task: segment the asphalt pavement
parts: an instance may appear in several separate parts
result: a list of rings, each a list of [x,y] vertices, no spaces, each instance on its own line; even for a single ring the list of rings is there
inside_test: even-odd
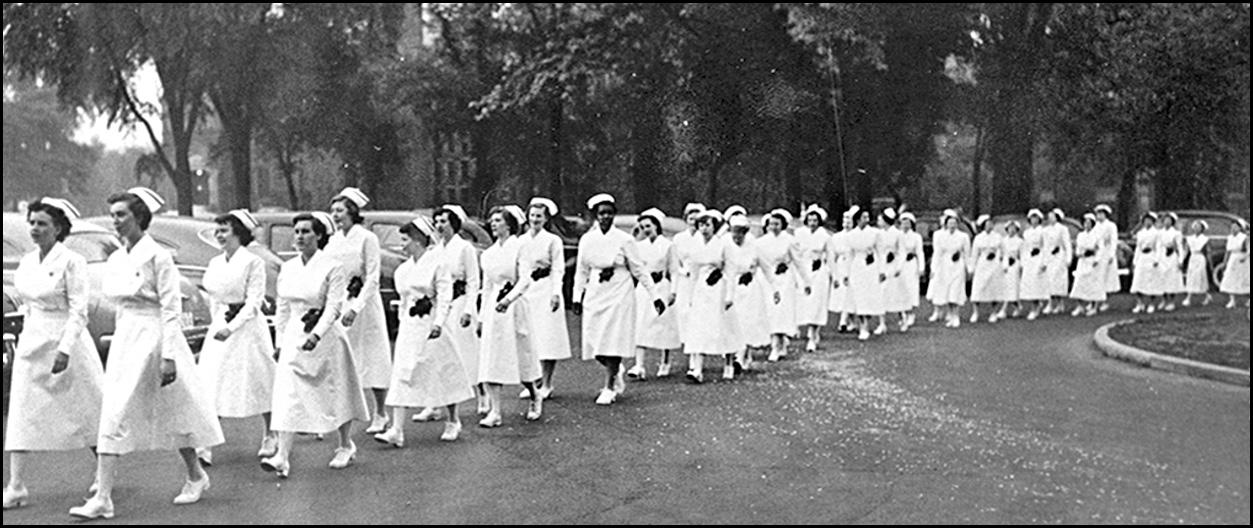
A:
[[[1112,313],[1092,318],[1051,317],[1031,323],[1019,320],[949,329],[928,323],[863,343],[827,328],[818,354],[791,353],[782,363],[764,364],[733,383],[717,380],[722,366],[707,360],[706,385],[692,386],[679,377],[630,383],[627,393],[609,409],[593,405],[603,371],[594,362],[568,361],[559,365],[555,398],[546,403],[542,422],[524,422],[525,402],[510,399],[503,428],[478,429],[471,405],[461,411],[466,430],[455,444],[438,442],[441,424],[407,424],[407,446],[397,451],[358,435],[357,464],[341,472],[327,468],[334,442],[299,439],[290,480],[280,482],[257,466],[260,419],[223,421],[229,443],[216,449],[211,489],[199,505],[171,506],[183,480],[181,465],[175,453],[144,453],[123,457],[115,496],[118,524],[495,524],[794,523],[817,524],[951,523],[1250,523],[1250,389],[1141,368],[1102,357],[1091,342],[1097,327],[1128,316],[1129,299],[1119,297]],[[32,455],[28,467],[29,507],[3,513],[4,524],[69,523],[67,509],[80,504],[92,479],[93,460],[86,451]]]

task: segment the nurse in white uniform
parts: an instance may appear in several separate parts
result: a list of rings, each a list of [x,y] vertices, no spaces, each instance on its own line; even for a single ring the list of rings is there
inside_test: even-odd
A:
[[[1099,305],[1106,301],[1105,282],[1101,247],[1106,241],[1095,229],[1097,222],[1096,215],[1089,213],[1084,216],[1083,231],[1078,234],[1075,245],[1076,262],[1073,285],[1070,297],[1080,303],[1070,315],[1076,317],[1083,315],[1090,317],[1097,313]]]
[[[439,246],[430,249],[439,253],[446,270],[452,278],[453,286],[450,317],[456,322],[448,325],[447,332],[454,348],[461,357],[463,366],[474,384],[473,388],[477,396],[477,413],[481,416],[486,416],[490,409],[484,386],[476,381],[479,365],[480,342],[475,321],[478,311],[476,304],[479,298],[481,283],[479,257],[473,245],[459,235],[463,226],[469,219],[462,207],[454,204],[447,204],[433,210],[433,221],[439,237]],[[412,417],[413,421],[420,422],[444,419],[442,408],[427,408]]]
[[[960,324],[959,309],[967,301],[966,288],[967,273],[971,263],[971,240],[967,234],[957,229],[958,218],[956,212],[950,209],[945,211],[943,216],[944,228],[936,233],[933,240],[933,261],[932,280],[936,282],[931,301],[936,304],[945,312],[946,326],[950,328],[958,328]]]
[[[177,449],[186,467],[186,481],[174,504],[195,504],[209,487],[209,480],[196,455],[196,449],[222,444],[223,435],[211,401],[195,369],[194,358],[179,324],[181,309],[178,271],[170,255],[145,233],[154,212],[165,202],[151,189],[138,187],[108,197],[113,225],[125,245],[109,256],[104,293],[118,307],[116,327],[105,376],[98,442],[97,490],[85,505],[71,509],[69,514],[82,518],[112,518],[114,514],[112,494],[119,457],[133,452]]]
[[[298,255],[282,265],[277,285],[276,344],[279,354],[272,409],[272,428],[279,433],[279,449],[276,455],[260,462],[263,468],[285,479],[289,475],[293,441],[295,433],[326,434],[338,431],[338,445],[329,466],[333,469],[345,469],[355,460],[357,448],[351,437],[353,422],[370,420],[355,356],[343,327],[337,324],[347,302],[347,277],[338,261],[323,253],[336,226],[330,214],[319,212],[297,214],[293,219],[295,244]]]
[[[623,359],[633,357],[635,345],[635,295],[631,277],[643,284],[653,299],[652,306],[660,315],[666,310],[666,303],[656,291],[651,276],[647,273],[639,256],[637,247],[631,235],[612,227],[617,210],[614,198],[607,194],[597,194],[587,201],[588,208],[595,214],[595,223],[589,231],[582,236],[579,242],[572,311],[582,318],[582,356],[584,360],[597,360],[606,370],[606,382],[595,401],[599,405],[610,405],[620,397],[625,390]]]
[[[831,234],[823,226],[828,216],[826,210],[815,204],[809,206],[803,213],[804,225],[794,231],[793,237],[797,248],[798,262],[797,270],[800,278],[801,289],[797,296],[796,320],[801,332],[806,338],[806,352],[815,352],[821,338],[821,328],[827,324],[828,317],[831,274],[829,253]]]
[[[671,352],[682,347],[676,315],[681,309],[667,310],[659,315],[651,308],[652,300],[647,289],[640,284],[635,287],[636,311],[636,346],[635,365],[626,373],[630,379],[646,380],[646,359],[648,349],[662,352],[657,372],[658,377],[668,377],[671,367]],[[643,265],[655,283],[658,293],[666,298],[669,307],[676,299],[673,277],[677,274],[672,242],[661,235],[661,224],[666,215],[658,209],[651,208],[639,214],[637,221],[637,228],[643,237],[636,242]]]
[[[916,321],[915,311],[920,304],[920,279],[924,270],[924,243],[921,235],[916,230],[916,216],[909,212],[900,213],[899,224],[902,230],[900,245],[903,260],[901,267],[900,283],[904,296],[906,309],[902,316],[901,331],[906,332]]]
[[[1159,272],[1158,231],[1156,224],[1158,217],[1156,213],[1148,212],[1142,216],[1139,230],[1135,233],[1135,253],[1133,259],[1133,274],[1131,288],[1131,293],[1136,295],[1136,304],[1131,313],[1153,313],[1156,309],[1157,297],[1163,294],[1160,288]]]
[[[829,311],[839,313],[838,331],[842,333],[850,331],[850,321],[854,314],[854,304],[848,284],[848,276],[851,251],[846,240],[854,227],[854,217],[860,208],[854,205],[842,215],[841,230],[833,234],[831,238],[829,251],[831,262],[830,266],[832,275],[832,291],[829,297]]]
[[[1063,211],[1055,207],[1048,216],[1048,223],[1044,230],[1044,244],[1050,302],[1043,312],[1047,314],[1060,314],[1065,312],[1065,299],[1069,293],[1069,266],[1073,259],[1073,246],[1068,229],[1060,222],[1064,217]]]
[[[346,275],[347,285],[347,298],[340,321],[350,342],[363,386],[372,392],[373,398],[366,398],[374,418],[365,432],[369,434],[382,433],[389,424],[385,407],[386,394],[391,378],[391,347],[379,287],[381,275],[381,255],[378,237],[363,226],[360,212],[370,201],[359,189],[347,187],[331,200],[330,213],[337,226],[323,252],[325,256],[337,261]]]
[[[979,307],[981,303],[989,305],[988,311],[992,312],[988,319],[989,323],[996,323],[999,319],[999,314],[993,311],[998,304],[1004,302],[1005,278],[1002,250],[1003,237],[995,231],[989,215],[982,215],[974,222],[979,232],[972,243],[973,275],[971,293],[972,314],[969,321],[976,324],[979,319]]]
[[[44,198],[33,203],[27,209],[27,221],[31,238],[38,249],[22,257],[14,277],[12,293],[20,302],[26,316],[13,359],[10,401],[4,448],[9,457],[9,480],[3,492],[3,510],[25,506],[30,496],[24,480],[26,455],[31,452],[94,449],[97,443],[104,372],[97,350],[86,328],[89,305],[89,283],[86,259],[63,244],[79,214],[76,208],[67,201],[56,198]]]
[[[706,210],[697,219],[698,232],[689,263],[694,281],[691,299],[688,308],[690,314],[700,314],[700,320],[690,319],[692,326],[686,330],[689,338],[683,350],[689,358],[688,380],[698,384],[703,382],[703,361],[705,355],[725,357],[723,379],[734,379],[733,356],[738,350],[738,338],[731,308],[733,304],[734,284],[727,266],[729,240],[717,235],[722,222],[721,213],[716,210]]]
[[[876,334],[881,335],[886,332],[886,313],[899,313],[899,326],[905,328],[905,313],[912,309],[907,298],[909,294],[903,282],[903,271],[905,252],[903,245],[903,232],[897,228],[897,213],[893,208],[889,207],[881,211],[877,218],[878,235],[877,252],[884,257],[880,267],[886,277],[883,283],[884,311],[885,315],[880,316]]]
[[[440,254],[429,250],[438,243],[434,226],[430,219],[420,216],[400,228],[401,240],[408,258],[395,270],[395,284],[399,299],[399,325],[396,341],[392,377],[386,402],[391,411],[391,424],[388,430],[374,436],[376,441],[400,448],[404,445],[404,416],[410,407],[445,408],[445,423],[441,441],[451,442],[457,440],[462,428],[457,412],[457,403],[473,398],[469,374],[465,370],[444,329],[449,321],[452,280],[444,268]]]
[[[1043,226],[1043,213],[1037,209],[1032,209],[1027,213],[1028,227],[1023,233],[1023,241],[1021,251],[1021,276],[1019,284],[1019,299],[1030,304],[1030,309],[1026,320],[1033,321],[1039,317],[1045,304],[1050,299],[1050,295],[1045,244],[1045,230]]]
[[[1250,264],[1249,259],[1250,251],[1248,234],[1249,228],[1247,223],[1240,221],[1232,224],[1226,247],[1227,251],[1225,262],[1225,270],[1219,288],[1220,292],[1228,294],[1230,299],[1225,308],[1232,309],[1236,307],[1237,296],[1246,296],[1250,295]]]
[[[1186,296],[1182,302],[1182,306],[1187,307],[1191,305],[1193,295],[1204,295],[1203,306],[1208,304],[1213,300],[1210,291],[1209,260],[1210,256],[1208,248],[1209,237],[1205,234],[1208,230],[1208,224],[1203,220],[1196,220],[1189,227],[1189,234],[1185,239],[1185,245],[1187,249],[1185,281]]]
[[[562,290],[565,271],[563,243],[561,238],[547,229],[550,221],[558,212],[558,205],[548,198],[536,197],[531,200],[527,211],[528,221],[526,232],[520,235],[519,270],[528,270],[532,283],[524,292],[521,300],[527,304],[527,309],[531,343],[541,363],[542,379],[536,383],[542,399],[546,400],[552,396],[554,386],[553,379],[557,362],[570,359],[572,355]],[[529,391],[524,389],[520,394],[521,400],[530,398]]]
[[[749,223],[745,214],[730,217],[730,244],[728,248],[728,267],[734,272],[727,277],[735,282],[731,311],[736,325],[739,350],[733,366],[736,371],[751,369],[754,359],[753,354],[755,350],[770,347],[770,333],[765,323],[767,319],[766,309],[769,293],[772,289],[770,285],[771,275],[761,258],[754,241],[749,238]]]
[[[689,229],[675,234],[672,240],[672,253],[673,265],[677,273],[673,273],[671,278],[675,295],[675,316],[681,342],[686,342],[684,333],[688,326],[686,321],[687,313],[685,306],[690,305],[690,296],[693,285],[693,281],[688,263],[697,234],[696,223],[696,218],[707,209],[701,203],[688,203],[684,209],[684,219]]]
[[[203,284],[210,297],[213,319],[199,357],[199,367],[207,389],[211,392],[217,416],[228,418],[246,418],[261,415],[265,428],[258,457],[267,458],[277,453],[277,436],[270,428],[275,366],[273,343],[261,308],[265,301],[266,282],[265,263],[261,258],[243,247],[252,242],[257,223],[249,211],[239,209],[216,217],[215,240],[225,251],[211,260],[204,275]],[[198,453],[203,464],[212,465],[212,451],[205,449]]]
[[[756,242],[761,260],[766,264],[767,271],[773,275],[769,283],[772,289],[767,299],[767,323],[772,336],[772,349],[767,361],[774,362],[787,355],[788,337],[794,336],[797,329],[795,314],[795,298],[800,285],[795,268],[800,265],[793,237],[785,230],[792,219],[791,214],[782,209],[775,209],[764,217],[765,233]]]
[[[1103,239],[1101,246],[1104,252],[1101,256],[1102,270],[1107,297],[1121,291],[1121,285],[1118,268],[1117,257],[1119,242],[1118,228],[1116,223],[1111,220],[1112,208],[1104,203],[1095,207],[1093,211],[1097,219],[1097,225],[1094,229],[1097,237]],[[1108,310],[1108,301],[1099,304],[1098,310],[1102,312]]]
[[[1172,212],[1167,212],[1160,216],[1160,222],[1164,224],[1159,234],[1160,258],[1162,265],[1159,269],[1161,273],[1163,296],[1159,309],[1169,312],[1176,310],[1175,295],[1185,293],[1184,276],[1184,268],[1187,249],[1183,234],[1177,227],[1178,223],[1178,215]]]
[[[1021,316],[1023,308],[1020,298],[1020,290],[1023,271],[1023,247],[1022,226],[1016,221],[1010,221],[1005,226],[1005,234],[1003,238],[1001,251],[1002,257],[1005,289],[1003,303],[997,315],[1000,320],[1009,318],[1008,307],[1011,302],[1016,306],[1012,316],[1016,318]]]
[[[859,340],[865,341],[870,338],[872,325],[871,319],[884,315],[884,301],[883,286],[886,281],[886,274],[883,262],[884,255],[880,254],[880,230],[870,225],[871,214],[869,210],[861,210],[858,215],[856,228],[847,239],[851,252],[849,279],[849,286],[855,307],[855,314],[859,319]]]

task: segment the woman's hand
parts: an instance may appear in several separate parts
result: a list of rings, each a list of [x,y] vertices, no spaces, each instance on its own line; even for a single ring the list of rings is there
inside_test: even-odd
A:
[[[309,351],[313,350],[320,342],[320,336],[315,334],[311,334],[306,340],[302,346],[302,350]]]
[[[51,370],[51,374],[56,375],[64,371],[68,368],[69,356],[63,352],[58,352]]]
[[[510,302],[508,298],[500,301],[496,306],[495,311],[498,313],[504,313],[509,308]]]
[[[341,319],[341,322],[344,327],[351,327],[353,324],[357,315],[357,311],[350,309],[346,311]]]
[[[810,286],[805,286],[804,289],[804,294],[808,296],[812,294],[812,287]]]
[[[773,294],[773,300],[774,304],[780,304],[781,300],[781,293],[777,291],[776,290]]]
[[[726,301],[724,307],[724,311],[726,310],[730,310],[734,304],[733,301]]]
[[[227,328],[223,328],[214,334],[213,338],[218,341],[224,341],[232,335],[231,330]]]
[[[471,318],[470,314],[462,314],[459,323],[462,328],[468,328],[471,323]]]
[[[432,340],[437,339],[442,335],[442,328],[438,325],[433,325],[429,334],[428,339]]]
[[[666,302],[667,306],[673,306],[676,301],[676,295],[673,293],[669,293]]]
[[[173,383],[177,380],[177,368],[173,359],[163,359],[160,369],[161,382],[160,386],[163,387],[167,386]]]
[[[552,312],[556,312],[560,309],[561,305],[561,295],[554,295],[550,302],[550,307]]]

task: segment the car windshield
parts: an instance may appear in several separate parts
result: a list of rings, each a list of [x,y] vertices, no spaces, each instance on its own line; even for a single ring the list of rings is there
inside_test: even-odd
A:
[[[100,232],[90,232],[88,233],[76,233],[66,238],[65,245],[85,258],[88,263],[103,262],[107,260],[108,256],[120,247],[117,238],[111,234]]]

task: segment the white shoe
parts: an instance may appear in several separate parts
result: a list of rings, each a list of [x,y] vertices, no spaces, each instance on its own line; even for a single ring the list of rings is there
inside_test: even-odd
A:
[[[337,448],[333,458],[329,464],[330,469],[343,469],[349,466],[355,459],[357,448],[354,443],[350,441],[349,447],[345,448]]]
[[[1103,303],[1098,307],[1099,312],[1104,312],[1108,311],[1110,307],[1108,303]]]
[[[1202,306],[1208,306],[1212,301],[1212,296],[1208,294],[1207,294],[1202,303]]]
[[[1155,313],[1156,309],[1154,305],[1150,305],[1145,309],[1145,313],[1150,314]]]
[[[462,426],[460,422],[451,422],[446,424],[444,430],[440,437],[440,440],[446,442],[452,442],[457,440],[462,429]]]
[[[1091,317],[1095,316],[1098,312],[1098,309],[1089,307],[1086,311],[1085,309],[1085,316],[1087,317]]]
[[[1074,317],[1080,317],[1085,311],[1083,307],[1082,306],[1078,306],[1071,312],[1071,316]]]
[[[519,395],[518,399],[523,400],[527,400],[531,398],[531,395],[529,390],[524,387],[520,392]]]
[[[988,319],[988,323],[993,324],[997,323],[1000,319],[998,313],[993,313]]]
[[[767,359],[767,362],[772,363],[778,362],[781,356],[779,354],[777,350],[772,350]]]
[[[1021,317],[1022,315],[1023,309],[1021,306],[1017,306],[1013,312],[1012,316],[1015,318]]]
[[[979,316],[977,312],[973,312],[969,320],[970,323],[973,324],[977,323],[979,320]]]
[[[550,400],[552,397],[554,391],[552,387],[548,385],[539,388],[538,391],[540,398],[544,400]]]
[[[1175,304],[1171,303],[1169,303],[1164,307],[1164,311],[1168,312],[1172,312],[1176,310],[1176,308]]]
[[[7,487],[3,491],[3,510],[9,510],[26,506],[29,496],[28,490],[24,488],[18,490],[14,490]]]
[[[529,408],[525,416],[527,421],[538,421],[542,416],[542,397],[531,401]]]
[[[277,456],[264,459],[261,462],[262,468],[267,471],[274,471],[279,479],[284,479],[288,478],[290,471],[290,465],[288,460],[278,460]]]
[[[858,339],[861,341],[866,341],[868,340],[870,336],[870,332],[867,330],[863,328],[859,333],[859,335]]]
[[[693,370],[689,369],[686,374],[686,378],[690,381],[695,384],[699,384],[703,383],[703,374],[701,371]]]
[[[1035,320],[1039,317],[1040,313],[1039,311],[1033,310],[1026,315],[1026,320],[1030,321],[1034,321]]]
[[[993,316],[997,321],[1002,320],[1006,320],[1009,318],[1005,310],[1001,310],[997,312]]]
[[[178,505],[186,505],[193,504],[200,501],[202,494],[210,488],[210,481],[207,473],[202,472],[202,478],[198,481],[187,481],[182,489],[181,493],[173,500],[173,504]]]
[[[1181,307],[1182,307],[1186,308],[1191,306],[1191,301],[1190,297],[1186,298],[1180,303]]]
[[[628,370],[626,374],[629,379],[644,381],[646,378],[646,373],[644,368],[641,364],[637,364]]]
[[[446,418],[444,409],[428,407],[417,414],[413,415],[412,420],[414,422],[423,422],[438,421]]]
[[[386,416],[380,415],[376,415],[373,419],[370,425],[364,432],[366,434],[377,434],[387,430],[389,420]]]
[[[1235,308],[1237,304],[1234,297],[1229,300],[1229,301],[1225,306],[1226,309],[1233,309]]]
[[[502,416],[494,409],[478,423],[481,428],[495,428],[501,426],[503,421]]]
[[[596,405],[607,406],[613,403],[617,397],[617,393],[605,387],[599,394],[595,401]]]
[[[807,342],[806,347],[806,352],[811,353],[815,353],[817,348],[817,344],[811,341],[812,342]]]
[[[734,366],[725,366],[723,370],[722,379],[725,380],[733,380],[735,376]]]
[[[82,506],[69,509],[69,514],[72,516],[85,519],[112,519],[114,516],[114,508],[111,500],[104,500],[93,497]]]
[[[939,321],[941,316],[939,312],[934,312],[928,320],[929,322],[934,323]]]
[[[197,458],[199,459],[200,463],[203,467],[212,467],[213,464],[212,459],[212,451],[207,448],[197,448],[196,451]]]
[[[278,436],[273,434],[265,436],[258,452],[258,458],[267,458],[275,456],[278,450]]]
[[[658,368],[656,376],[659,378],[665,378],[670,376],[671,366],[669,363],[663,363],[658,366]]]
[[[878,327],[873,331],[874,335],[883,335],[887,332],[886,324],[882,323],[880,323]]]
[[[390,428],[382,433],[377,434],[373,437],[377,442],[390,445],[397,448],[402,448],[404,445],[404,436],[403,431],[398,428]]]
[[[1132,314],[1137,314],[1142,313],[1145,309],[1146,308],[1142,305],[1137,304],[1131,311]]]

